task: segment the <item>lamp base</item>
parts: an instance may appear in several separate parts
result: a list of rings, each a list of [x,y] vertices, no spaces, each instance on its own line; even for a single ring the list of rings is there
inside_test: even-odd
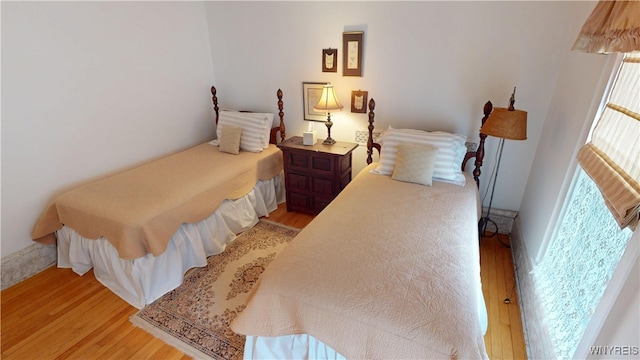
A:
[[[336,143],[336,141],[335,140],[331,138],[331,128],[333,124],[331,120],[330,114],[328,114],[326,123],[325,124],[327,128],[328,135],[326,139],[323,142],[324,145],[332,145]]]

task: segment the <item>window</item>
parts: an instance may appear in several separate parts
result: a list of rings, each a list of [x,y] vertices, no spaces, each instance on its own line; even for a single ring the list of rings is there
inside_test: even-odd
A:
[[[539,294],[544,318],[557,356],[564,359],[571,358],[585,331],[591,317],[595,310],[632,234],[628,228],[621,230],[606,206],[604,200],[597,187],[581,168],[577,170],[574,189],[567,199],[567,210],[559,223],[558,228],[542,261],[534,270],[534,281]]]
[[[632,235],[633,223],[637,224],[638,207],[633,201],[622,211],[616,212],[602,185],[593,181],[592,167],[588,175],[580,166],[574,176],[574,186],[565,200],[565,210],[547,249],[544,257],[534,270],[533,279],[538,292],[544,319],[557,357],[565,359],[573,357],[595,311]],[[640,109],[640,54],[625,57],[618,71],[618,75],[611,89],[609,101],[623,101],[625,109],[631,109],[631,119]],[[630,159],[631,166],[638,165],[640,157],[637,141],[640,137],[640,119],[630,121],[630,127],[610,126],[613,132],[606,135],[610,139],[619,139],[615,145],[619,149],[616,158]],[[603,121],[607,117],[618,118],[617,109],[608,105],[594,128],[593,133],[604,130]],[[633,176],[623,172],[622,177],[638,183],[636,170],[631,170]],[[619,147],[625,137],[634,141],[629,147]],[[600,175],[600,180],[610,181],[610,177]],[[596,143],[601,140],[591,139]]]

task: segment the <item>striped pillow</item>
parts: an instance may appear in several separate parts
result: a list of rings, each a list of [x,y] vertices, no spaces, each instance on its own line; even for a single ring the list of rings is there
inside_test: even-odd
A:
[[[466,137],[462,135],[438,131],[434,132],[429,132],[410,129],[395,129],[391,128],[384,132],[381,138],[382,148],[379,162],[377,167],[370,172],[383,175],[392,175],[394,168],[399,144],[430,145],[434,146],[438,148],[433,174],[433,180],[446,182],[462,186],[466,184],[466,179],[461,170],[461,165],[467,150],[465,145]]]
[[[219,141],[222,135],[221,129],[225,125],[234,126],[242,128],[240,143],[240,150],[251,152],[260,152],[269,146],[269,141],[270,131],[273,120],[273,114],[263,113],[249,113],[233,111],[220,111],[216,132]]]

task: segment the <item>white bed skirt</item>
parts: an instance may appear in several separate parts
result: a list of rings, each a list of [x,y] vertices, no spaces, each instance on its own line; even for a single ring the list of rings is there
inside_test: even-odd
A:
[[[70,268],[79,275],[83,275],[93,267],[96,279],[116,294],[133,306],[140,309],[182,284],[184,274],[191,268],[206,266],[208,256],[222,253],[228,243],[235,239],[237,234],[253,227],[261,216],[266,216],[285,200],[283,177],[282,173],[271,180],[261,181],[244,197],[234,200],[225,200],[211,216],[200,222],[194,224],[184,223],[169,241],[166,251],[157,257],[148,254],[143,257],[132,260],[121,259],[113,246],[104,237],[94,240],[83,238],[72,229],[65,226],[57,232],[58,268]]]
[[[296,335],[290,335],[274,337],[250,336],[246,336],[243,358],[246,359],[319,359],[342,360],[347,359],[327,345],[312,336],[305,334],[298,334]]]

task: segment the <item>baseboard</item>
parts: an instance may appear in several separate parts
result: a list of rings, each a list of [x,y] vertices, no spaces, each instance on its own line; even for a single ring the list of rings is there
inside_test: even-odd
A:
[[[28,247],[2,258],[0,271],[1,275],[0,284],[0,289],[3,290],[20,282],[56,264],[57,258],[56,245],[47,245],[35,243]]]
[[[489,215],[490,219],[496,223],[498,229],[498,233],[503,234],[511,234],[513,228],[514,222],[518,215],[517,211],[504,210],[492,208]],[[495,230],[492,225],[488,225],[487,232],[493,233]],[[483,208],[483,217],[486,217],[488,208]]]
[[[514,263],[519,303],[524,336],[528,359],[551,359],[556,358],[549,334],[541,316],[542,310],[539,302],[537,298],[536,290],[532,274],[533,268],[533,261],[527,252],[525,242],[521,230],[520,219],[516,217],[513,225],[513,229],[510,235],[512,256]]]

